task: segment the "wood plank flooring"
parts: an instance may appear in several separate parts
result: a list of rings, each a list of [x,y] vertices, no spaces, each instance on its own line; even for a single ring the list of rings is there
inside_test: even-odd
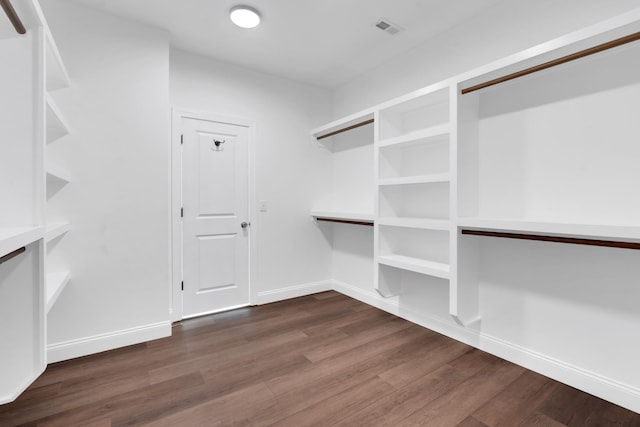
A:
[[[52,365],[17,401],[0,407],[0,426],[221,426],[236,425],[259,426],[449,426],[472,427],[503,426],[640,426],[640,415],[599,399],[334,292],[326,293],[189,320],[174,326],[172,337]]]

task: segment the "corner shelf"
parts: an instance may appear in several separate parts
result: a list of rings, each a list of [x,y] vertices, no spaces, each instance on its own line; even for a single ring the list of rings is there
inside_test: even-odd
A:
[[[448,264],[424,260],[422,259],[398,255],[385,255],[383,256],[378,256],[378,263],[384,265],[400,269],[445,279],[450,279],[450,267]]]
[[[70,278],[70,272],[57,272],[55,273],[48,273],[46,276],[46,293],[45,291],[46,299],[46,312],[48,313],[59,296],[68,283]]]

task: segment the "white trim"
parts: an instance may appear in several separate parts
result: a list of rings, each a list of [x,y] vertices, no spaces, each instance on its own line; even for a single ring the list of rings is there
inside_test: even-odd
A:
[[[384,299],[373,292],[368,292],[349,284],[333,280],[333,289],[338,292],[442,334],[546,376],[634,411],[640,413],[640,389],[631,386],[531,350],[483,333],[479,331],[447,323],[435,318],[426,316],[422,313],[399,307],[398,297]],[[473,325],[480,328],[480,322]]]
[[[173,106],[172,110],[171,147],[171,263],[172,267],[170,291],[171,298],[170,311],[171,320],[175,322],[183,319],[181,282],[183,277],[182,264],[182,233],[181,208],[183,204],[182,194],[181,123],[181,119],[186,118],[243,126],[248,128],[248,172],[249,176],[248,213],[251,228],[249,242],[249,289],[248,304],[254,304],[257,299],[254,283],[257,283],[257,238],[259,227],[257,214],[254,208],[257,193],[256,172],[256,146],[257,134],[255,121],[245,118],[221,115],[209,112],[198,112]]]
[[[260,305],[313,294],[328,291],[334,289],[333,281],[329,280],[325,281],[322,281],[290,286],[268,291],[258,292],[256,296],[255,304]]]
[[[0,405],[6,404],[14,401],[29,387],[43,374],[47,366],[43,364],[41,368],[37,369],[35,373],[28,378],[12,393],[4,396],[0,396]]]
[[[171,321],[165,321],[158,323],[127,329],[93,336],[49,345],[47,348],[47,363],[53,363],[110,350],[171,336]]]

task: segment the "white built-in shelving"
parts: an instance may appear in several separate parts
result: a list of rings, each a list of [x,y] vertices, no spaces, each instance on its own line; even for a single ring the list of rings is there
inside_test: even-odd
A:
[[[55,100],[55,94],[69,87],[69,76],[53,36],[48,27],[45,25],[45,58],[46,116],[45,114],[47,151],[56,150],[64,137],[71,132],[63,111]],[[60,265],[60,260],[55,264],[50,260],[53,255],[52,251],[57,250],[51,244],[55,240],[62,237],[70,230],[71,226],[68,221],[61,221],[57,218],[64,218],[68,213],[57,211],[53,212],[49,202],[47,208],[47,233],[46,237],[48,258],[45,263],[46,311],[49,312],[69,281],[70,274],[66,269],[66,265]],[[50,202],[64,186],[71,182],[71,175],[65,167],[51,160],[48,154],[46,162],[47,201]]]
[[[2,124],[0,131],[0,315],[3,326],[0,330],[1,349],[0,354],[0,404],[13,400],[41,374],[46,364],[45,344],[46,330],[46,317],[44,309],[44,279],[43,275],[45,226],[44,211],[45,190],[44,185],[44,95],[41,84],[44,40],[37,4],[31,1],[14,2],[15,10],[28,32],[20,36],[4,16],[0,20],[0,114]]]
[[[51,213],[47,202],[70,180],[70,175],[64,168],[50,161],[47,151],[70,132],[62,110],[57,103],[52,92],[68,86],[68,75],[37,0],[27,0],[13,3],[17,15],[27,29],[26,34],[19,36],[7,19],[0,19],[0,93],[0,115],[3,119],[0,135],[0,252],[0,319],[12,327],[0,329],[0,340],[10,351],[0,351],[0,404],[13,400],[41,374],[46,365],[46,347],[47,313],[68,282],[70,275],[57,265],[53,271],[50,267],[48,242],[56,241],[70,231],[70,224],[62,220],[64,212]]]

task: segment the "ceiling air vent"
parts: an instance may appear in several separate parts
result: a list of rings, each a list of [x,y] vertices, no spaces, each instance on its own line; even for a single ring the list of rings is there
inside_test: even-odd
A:
[[[401,26],[397,25],[386,19],[382,18],[377,21],[375,25],[376,27],[390,35],[395,35],[404,30]]]

